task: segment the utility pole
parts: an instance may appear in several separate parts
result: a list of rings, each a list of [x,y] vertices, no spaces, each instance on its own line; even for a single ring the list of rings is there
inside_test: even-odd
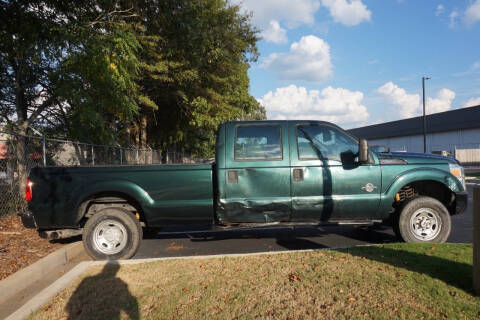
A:
[[[475,293],[480,296],[480,185],[475,185],[473,191],[473,285]]]
[[[425,99],[425,80],[429,80],[431,78],[427,77],[422,77],[422,81],[423,99],[423,129],[424,147],[424,153],[426,153],[426,118]]]

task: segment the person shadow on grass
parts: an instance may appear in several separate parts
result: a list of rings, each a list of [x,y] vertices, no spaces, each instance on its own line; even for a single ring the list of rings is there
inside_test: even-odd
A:
[[[83,279],[71,297],[66,306],[66,310],[68,314],[67,319],[120,319],[123,313],[131,319],[139,319],[138,303],[135,297],[131,295],[127,284],[116,276],[120,266],[117,261],[111,261],[105,265],[100,274]]]

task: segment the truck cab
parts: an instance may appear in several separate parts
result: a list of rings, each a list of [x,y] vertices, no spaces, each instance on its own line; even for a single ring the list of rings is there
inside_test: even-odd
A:
[[[238,223],[311,222],[331,222],[358,223],[383,219],[378,212],[382,187],[380,162],[375,153],[369,152],[367,161],[361,163],[358,158],[359,141],[335,125],[326,122],[314,121],[256,121],[254,122],[229,122],[220,127],[217,143],[220,147],[217,155],[216,172],[219,187],[218,192],[216,216],[218,222],[227,224]]]

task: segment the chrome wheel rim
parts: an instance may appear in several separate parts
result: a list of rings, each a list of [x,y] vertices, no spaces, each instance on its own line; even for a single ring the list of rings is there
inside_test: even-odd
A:
[[[104,254],[111,255],[116,254],[122,251],[125,247],[127,243],[128,237],[126,229],[122,224],[114,220],[109,219],[103,221],[96,226],[93,233],[93,242],[95,246],[95,249]]]
[[[413,213],[410,220],[410,226],[413,236],[417,239],[423,241],[429,241],[437,237],[441,230],[442,224],[441,219],[437,213],[433,210],[428,208],[420,208]]]

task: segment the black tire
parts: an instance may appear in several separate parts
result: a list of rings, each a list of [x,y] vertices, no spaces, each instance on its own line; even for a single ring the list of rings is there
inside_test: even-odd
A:
[[[84,227],[82,239],[84,247],[88,255],[95,260],[110,260],[129,259],[135,254],[139,247],[143,236],[140,224],[136,217],[130,212],[122,208],[113,207],[103,209],[98,212],[88,219]]]
[[[401,208],[398,218],[398,225],[393,227],[398,229],[399,234],[403,241],[414,243],[442,243],[447,241],[451,231],[451,217],[446,207],[439,201],[433,198],[424,196],[419,196],[406,201]]]

